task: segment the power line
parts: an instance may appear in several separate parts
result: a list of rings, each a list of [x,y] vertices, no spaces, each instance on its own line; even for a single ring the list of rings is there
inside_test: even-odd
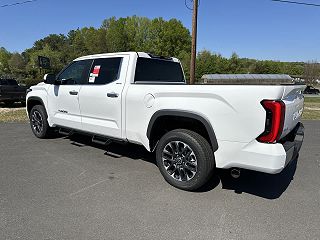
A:
[[[299,2],[295,1],[279,0],[272,0],[270,1],[285,3],[293,4],[302,5],[317,7],[320,7],[320,4],[311,3]]]
[[[18,2],[10,4],[1,5],[0,8],[9,7],[13,6],[20,5],[33,2],[38,1],[36,0],[26,0],[28,1]]]

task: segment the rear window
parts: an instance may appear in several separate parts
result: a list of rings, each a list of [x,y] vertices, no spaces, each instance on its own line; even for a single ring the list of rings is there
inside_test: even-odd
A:
[[[166,60],[146,58],[138,58],[136,67],[135,78],[135,82],[185,82],[184,76],[182,70],[180,63],[170,61]]]

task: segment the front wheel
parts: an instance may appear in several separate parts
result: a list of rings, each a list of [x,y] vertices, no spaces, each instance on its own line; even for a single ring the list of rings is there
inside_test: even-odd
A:
[[[31,110],[29,114],[31,128],[35,136],[39,138],[45,138],[49,136],[49,132],[50,128],[47,119],[47,114],[45,109],[44,106],[40,105],[35,105]]]
[[[160,140],[157,146],[156,153],[156,161],[161,173],[167,182],[173,186],[184,190],[193,191],[201,187],[207,182],[211,175],[215,166],[215,162],[212,149],[207,140],[197,133],[189,130],[181,129],[176,129],[165,134]]]

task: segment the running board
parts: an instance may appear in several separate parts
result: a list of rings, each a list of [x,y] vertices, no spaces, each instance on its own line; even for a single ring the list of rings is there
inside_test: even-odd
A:
[[[71,136],[74,132],[72,130],[60,128],[58,132],[59,132],[59,134],[66,136]]]
[[[105,138],[98,136],[93,136],[92,138],[92,142],[98,144],[105,145],[109,145],[112,141],[111,139]]]

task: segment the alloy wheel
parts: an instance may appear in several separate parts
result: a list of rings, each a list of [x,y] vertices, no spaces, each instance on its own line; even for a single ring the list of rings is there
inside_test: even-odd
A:
[[[162,152],[162,159],[163,165],[169,175],[176,180],[185,182],[190,180],[196,175],[197,171],[197,159],[194,152],[191,147],[187,144],[181,141],[172,141],[167,143]]]
[[[37,134],[41,134],[43,130],[43,119],[41,113],[39,111],[35,110],[36,111],[33,111],[31,118],[32,126],[34,130]]]

